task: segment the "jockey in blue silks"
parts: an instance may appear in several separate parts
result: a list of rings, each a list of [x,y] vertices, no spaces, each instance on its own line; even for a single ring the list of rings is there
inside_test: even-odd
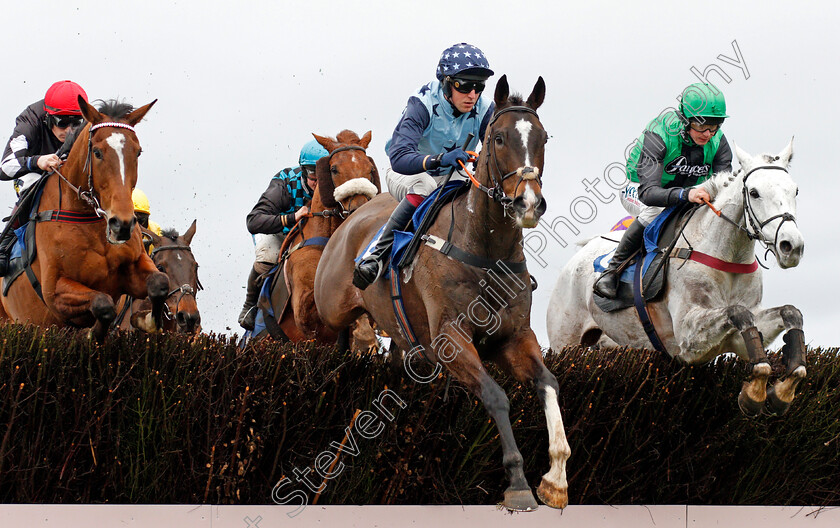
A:
[[[385,170],[388,191],[400,202],[394,210],[374,245],[355,266],[353,284],[363,290],[382,274],[392,245],[394,229],[405,229],[416,208],[445,178],[452,169],[456,169],[453,179],[465,179],[466,175],[459,170],[458,161],[466,162],[470,157],[464,150],[473,150],[481,139],[494,112],[495,103],[482,95],[486,81],[493,73],[483,51],[465,42],[448,47],[441,55],[436,71],[437,80],[427,83],[411,96],[390,140],[385,145],[391,166]],[[466,149],[462,148],[469,134],[474,135]]]

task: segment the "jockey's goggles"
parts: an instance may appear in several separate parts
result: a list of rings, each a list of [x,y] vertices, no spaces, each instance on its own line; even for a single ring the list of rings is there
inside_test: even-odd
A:
[[[485,88],[485,81],[466,80],[457,78],[452,78],[451,83],[452,87],[457,91],[463,94],[468,94],[474,91],[479,95]]]
[[[702,125],[697,123],[691,122],[690,127],[695,131],[699,133],[703,133],[708,132],[713,136],[719,131],[721,125],[707,125],[709,124]]]
[[[316,179],[316,167],[313,165],[304,165],[303,168],[306,171],[308,180],[309,179]]]
[[[50,115],[53,126],[63,129],[71,126],[75,127],[81,124],[83,120],[83,116],[71,115]]]

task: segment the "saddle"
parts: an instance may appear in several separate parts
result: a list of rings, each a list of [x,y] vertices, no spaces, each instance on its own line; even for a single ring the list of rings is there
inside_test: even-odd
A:
[[[625,263],[620,276],[617,298],[613,299],[604,298],[593,292],[593,301],[603,311],[608,313],[634,306],[634,278],[637,266],[641,265],[641,297],[646,302],[652,302],[658,299],[664,290],[670,258],[679,236],[690,217],[698,209],[692,204],[685,203],[667,208],[652,222],[645,228],[643,248],[633,257]],[[603,272],[608,265],[613,251],[596,258],[593,262],[594,272]],[[606,240],[613,240],[605,236]]]

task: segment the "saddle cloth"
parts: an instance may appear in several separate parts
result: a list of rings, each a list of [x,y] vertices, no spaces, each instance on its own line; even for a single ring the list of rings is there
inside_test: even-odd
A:
[[[656,300],[662,293],[666,279],[670,251],[686,213],[694,209],[689,205],[682,204],[668,207],[645,228],[644,237],[644,248],[642,264],[642,290],[644,301],[649,302]],[[624,268],[621,274],[618,289],[618,296],[614,299],[608,299],[593,293],[594,302],[605,312],[615,311],[633,306],[633,279],[636,268],[639,263],[639,255]],[[594,258],[593,267],[596,273],[602,272],[607,268],[615,250]],[[622,221],[615,226],[621,230],[620,226],[626,228]]]

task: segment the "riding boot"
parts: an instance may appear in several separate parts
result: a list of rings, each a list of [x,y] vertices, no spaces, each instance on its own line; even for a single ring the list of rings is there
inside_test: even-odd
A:
[[[16,240],[16,237],[13,232],[9,232],[0,242],[0,277],[3,277],[7,274],[9,266],[10,255],[13,246]]]
[[[382,232],[372,249],[365,253],[355,267],[353,275],[353,284],[358,288],[363,290],[371,284],[382,274],[393,244],[395,229],[404,229],[409,222],[417,206],[411,203],[408,199],[404,198],[393,211]]]
[[[260,290],[263,282],[259,279],[261,275],[253,266],[247,281],[246,292],[246,299],[241,312],[239,316],[238,321],[241,327],[247,330],[254,330],[257,312],[257,302],[259,298]]]
[[[618,269],[621,264],[633,255],[633,254],[641,245],[643,241],[644,231],[645,227],[638,220],[634,220],[627,229],[617,247],[606,270],[600,276],[596,281],[594,285],[594,291],[603,297],[613,299],[617,296],[619,277]]]

